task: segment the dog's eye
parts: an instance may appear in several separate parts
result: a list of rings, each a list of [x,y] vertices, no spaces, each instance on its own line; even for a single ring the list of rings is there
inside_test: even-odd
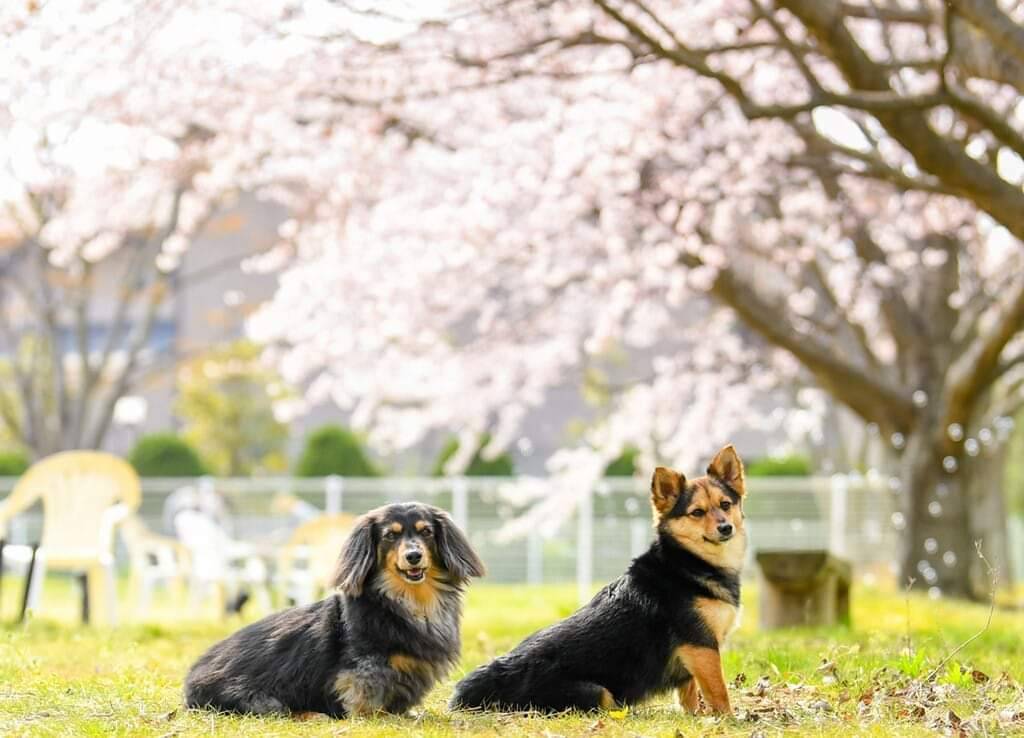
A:
[[[420,532],[421,536],[425,537],[429,537],[433,536],[433,532],[432,529],[428,528],[423,528]]]
[[[701,518],[705,515],[705,511],[701,509],[695,509],[690,513],[693,517],[697,518]]]
[[[397,537],[397,533],[392,530],[388,530],[384,532],[383,537],[388,540],[393,540]]]
[[[727,511],[731,508],[732,504],[729,500],[724,500],[721,504],[721,506],[722,510]]]

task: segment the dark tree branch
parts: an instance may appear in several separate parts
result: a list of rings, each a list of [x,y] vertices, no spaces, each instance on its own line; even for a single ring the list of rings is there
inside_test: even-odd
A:
[[[850,18],[881,20],[887,23],[899,23],[917,25],[930,25],[935,19],[930,10],[919,4],[918,8],[906,8],[886,3],[874,3],[866,4],[850,2],[840,2],[840,9],[843,15]]]
[[[125,352],[126,356],[125,364],[100,407],[99,413],[91,433],[87,436],[89,448],[99,448],[110,426],[117,401],[124,396],[131,384],[140,356],[148,341],[160,306],[167,292],[166,278],[161,276],[156,278],[149,288],[149,297],[146,312]]]
[[[913,407],[907,392],[889,385],[876,375],[867,374],[855,363],[847,361],[836,347],[825,344],[817,337],[799,333],[793,327],[785,308],[770,302],[761,297],[752,285],[740,278],[734,270],[726,268],[719,271],[710,291],[720,301],[734,310],[744,323],[772,344],[790,352],[812,373],[820,384],[865,420],[876,422],[886,428],[905,429],[912,423]],[[684,254],[679,257],[680,263],[691,268],[704,265],[696,255]]]
[[[994,373],[996,379],[1003,377],[1016,367],[1019,366],[1024,365],[1024,350],[1022,352],[1007,358],[998,364]]]
[[[1024,63],[1024,29],[1002,11],[994,0],[945,0],[961,16],[983,31],[988,39],[1003,52]]]
[[[1019,188],[1002,179],[992,168],[973,159],[952,142],[934,132],[922,110],[874,109],[873,113],[882,125],[914,158],[919,168],[939,178],[954,191],[973,202],[1019,238],[1024,240],[1024,195]],[[840,5],[834,0],[780,0],[780,4],[796,16],[829,52],[829,56],[852,88],[867,93],[892,94],[888,72],[872,61],[844,24]]]
[[[1006,116],[999,114],[968,91],[949,81],[946,84],[947,95],[952,107],[964,115],[975,120],[980,124],[989,129],[996,138],[1019,155],[1024,157],[1024,136],[1011,126],[1007,121]]]
[[[950,415],[954,421],[967,417],[968,411],[982,393],[996,378],[1001,354],[1006,345],[1024,328],[1024,280],[1019,280],[1013,293],[998,312],[993,325],[988,333],[980,335],[969,345],[964,353],[954,361],[950,368],[948,382]]]

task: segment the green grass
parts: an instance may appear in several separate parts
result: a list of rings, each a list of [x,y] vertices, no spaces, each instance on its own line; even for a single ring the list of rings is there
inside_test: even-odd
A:
[[[573,586],[520,587],[477,585],[470,589],[466,607],[463,662],[447,681],[433,690],[415,717],[341,721],[219,716],[180,707],[181,680],[190,663],[212,642],[237,628],[241,623],[185,618],[164,600],[151,624],[128,623],[116,629],[78,627],[74,622],[74,602],[68,581],[48,582],[44,615],[23,627],[0,628],[0,735],[27,736],[324,736],[415,735],[586,736],[809,735],[931,735],[950,731],[962,720],[961,729],[981,735],[1024,734],[1024,692],[1017,682],[1024,678],[1024,615],[998,610],[988,631],[960,652],[930,685],[922,680],[950,651],[985,626],[987,607],[856,588],[853,595],[853,629],[811,629],[758,633],[755,590],[745,590],[744,624],[733,637],[724,660],[737,718],[690,717],[677,711],[669,694],[623,713],[571,714],[558,717],[448,714],[444,706],[455,681],[470,668],[510,648],[528,633],[570,613],[576,604]],[[3,614],[9,621],[15,609],[13,585],[5,588]]]

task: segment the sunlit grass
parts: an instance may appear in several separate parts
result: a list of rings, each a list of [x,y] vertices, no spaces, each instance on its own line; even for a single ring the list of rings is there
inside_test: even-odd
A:
[[[0,734],[41,736],[192,735],[254,736],[399,735],[449,736],[459,734],[515,736],[556,735],[662,736],[715,734],[748,736],[757,729],[768,735],[932,735],[952,719],[970,720],[990,735],[1024,732],[1024,693],[1016,682],[1024,676],[1024,615],[997,610],[989,630],[940,670],[935,687],[922,697],[914,686],[953,649],[984,626],[988,607],[857,588],[853,600],[853,627],[764,633],[757,630],[756,590],[746,589],[743,625],[734,636],[724,661],[728,680],[742,682],[731,689],[738,718],[729,720],[681,715],[668,694],[625,714],[566,715],[555,717],[450,714],[444,708],[454,682],[469,669],[516,644],[524,635],[570,613],[576,605],[574,586],[521,587],[477,585],[470,590],[466,607],[463,662],[452,677],[433,691],[415,717],[341,721],[235,717],[183,710],[180,705],[182,678],[189,665],[210,643],[237,628],[242,621],[217,622],[206,613],[184,614],[165,600],[159,602],[151,623],[128,622],[117,629],[79,627],[75,622],[77,604],[70,581],[48,582],[45,613],[22,628],[8,626],[0,631]],[[10,578],[5,581],[3,616],[9,621],[14,616],[17,594]],[[833,662],[835,669],[818,670],[823,660]],[[990,678],[977,684],[972,669]]]

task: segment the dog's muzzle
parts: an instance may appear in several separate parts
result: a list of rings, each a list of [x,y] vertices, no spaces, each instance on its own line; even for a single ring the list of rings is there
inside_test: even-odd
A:
[[[423,556],[422,552],[415,549],[407,552],[404,556],[404,561],[399,566],[399,572],[405,580],[411,583],[417,583],[422,582],[425,578],[426,568],[422,566]]]
[[[399,571],[402,576],[407,582],[414,583],[422,582],[425,578],[426,570],[423,568],[419,568],[401,569],[400,567]]]

